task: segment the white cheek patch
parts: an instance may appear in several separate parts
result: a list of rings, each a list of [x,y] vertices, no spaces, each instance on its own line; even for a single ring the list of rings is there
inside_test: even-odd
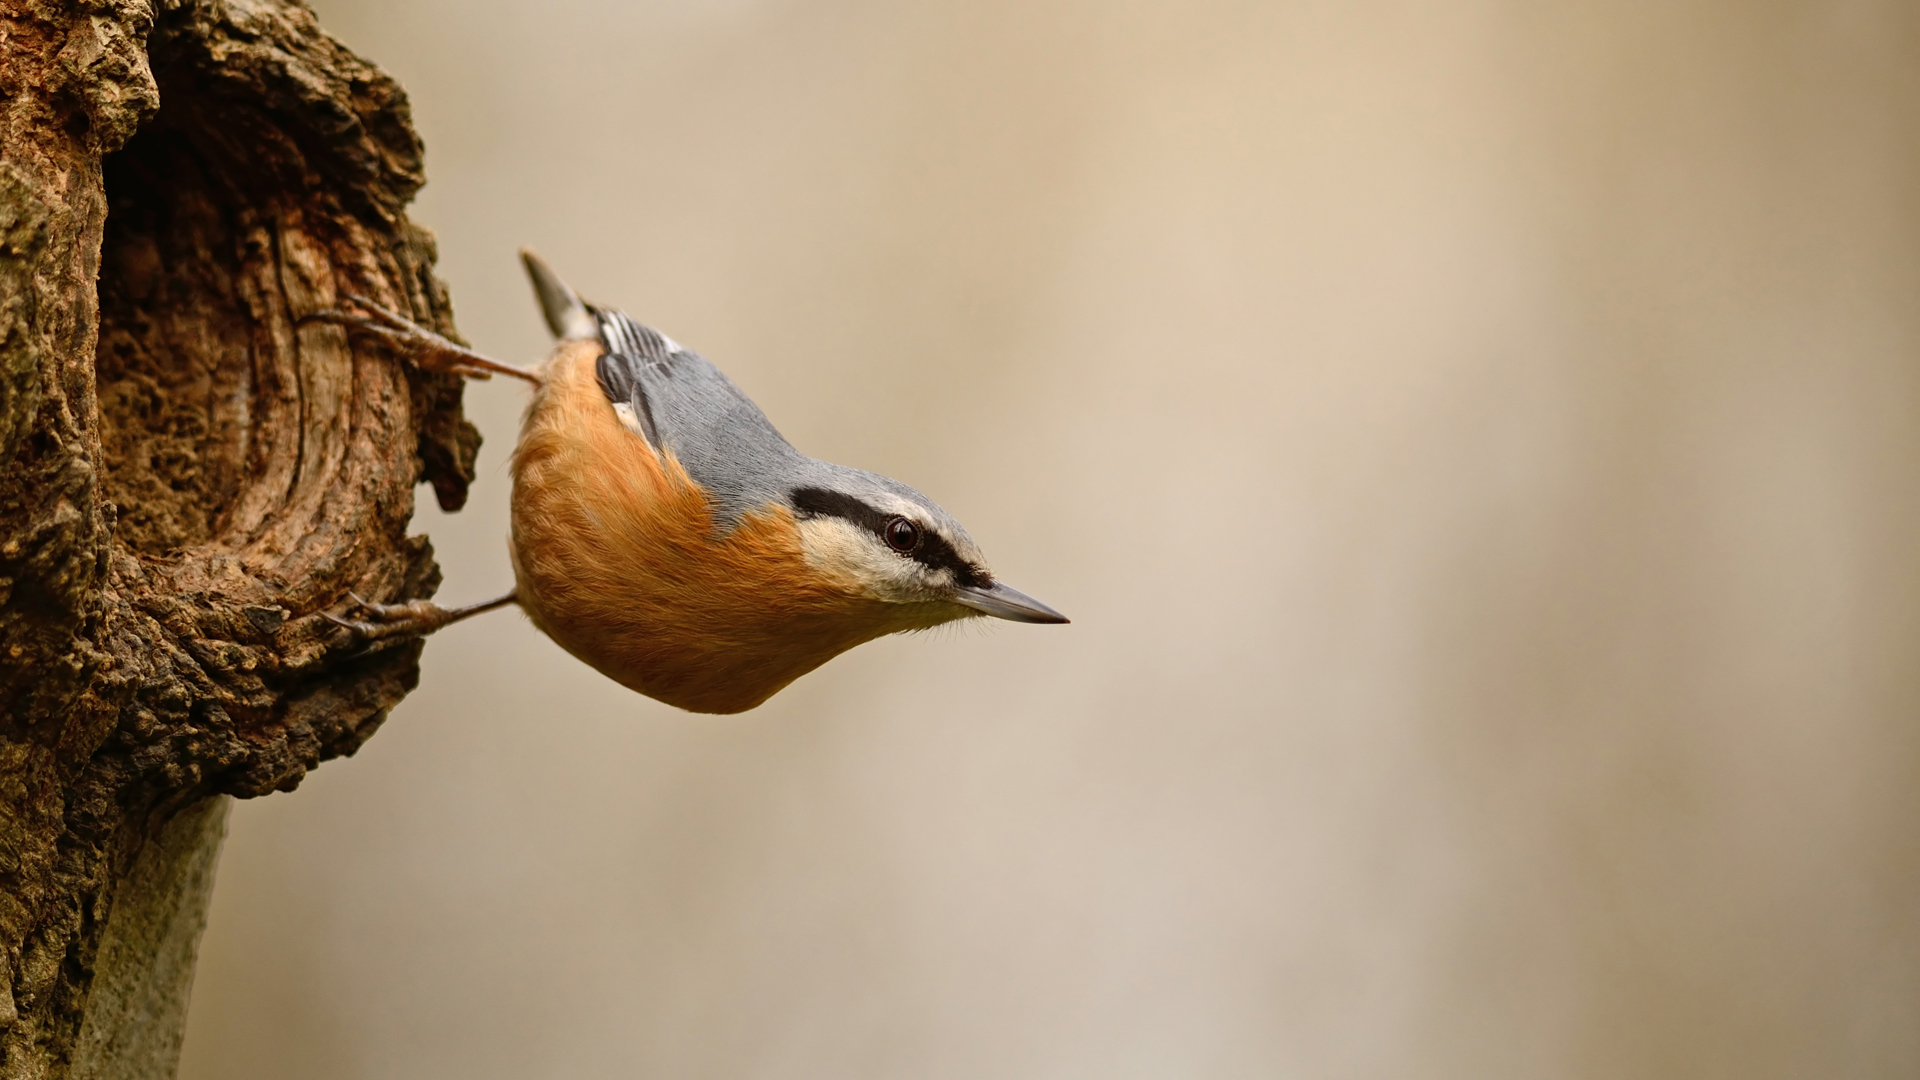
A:
[[[893,602],[909,602],[938,598],[939,579],[949,576],[941,572],[934,572],[883,547],[877,538],[849,522],[836,517],[824,516],[800,520],[798,524],[804,556],[822,575],[855,593]]]

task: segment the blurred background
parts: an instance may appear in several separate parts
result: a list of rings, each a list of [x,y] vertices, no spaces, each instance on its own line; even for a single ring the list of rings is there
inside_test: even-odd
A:
[[[589,297],[620,306],[718,361],[804,450],[912,482],[964,520],[1004,578],[1072,615],[1072,627],[975,626],[863,646],[742,717],[688,716],[625,691],[560,652],[512,612],[451,628],[427,647],[422,684],[356,759],[323,767],[296,793],[237,805],[203,952],[181,1075],[191,1080],[388,1078],[1915,1077],[1920,1053],[1920,8],[1902,0],[1463,0],[649,0],[313,0],[325,26],[405,83],[430,154],[417,219],[436,229],[462,332],[494,357],[531,362],[548,343],[513,253],[532,245]],[[420,510],[458,604],[506,591],[506,471],[524,390],[498,380],[467,391],[488,442],[467,511]]]

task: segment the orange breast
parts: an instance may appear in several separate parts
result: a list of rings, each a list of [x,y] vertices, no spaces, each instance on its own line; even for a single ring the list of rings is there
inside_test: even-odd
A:
[[[899,606],[852,595],[813,572],[802,551],[793,517],[783,506],[750,515],[729,531],[716,533],[710,499],[670,454],[658,455],[620,422],[594,377],[598,343],[564,343],[549,360],[525,419],[513,461],[512,548],[520,601],[535,623],[564,648],[608,676],[643,694],[694,712],[731,713],[755,707],[794,679],[850,647],[917,623]]]

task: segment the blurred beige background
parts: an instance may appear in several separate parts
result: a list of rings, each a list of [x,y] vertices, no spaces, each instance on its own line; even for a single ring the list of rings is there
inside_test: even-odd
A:
[[[803,449],[913,482],[965,520],[1005,578],[1073,615],[1072,627],[983,626],[862,647],[743,717],[690,717],[628,693],[565,656],[510,612],[449,630],[428,647],[422,685],[357,759],[323,767],[300,792],[237,806],[195,991],[184,1078],[1168,1078],[1915,1077],[1920,1068],[1920,8],[1902,0],[1235,3],[913,0],[315,0],[325,25],[407,84],[430,157],[418,218],[437,229],[463,332],[497,357],[531,361],[546,341],[513,252],[532,244],[590,297],[619,305],[719,361]],[[457,603],[505,590],[505,461],[523,391],[495,381],[467,397],[489,440],[471,508],[452,518],[422,509]]]

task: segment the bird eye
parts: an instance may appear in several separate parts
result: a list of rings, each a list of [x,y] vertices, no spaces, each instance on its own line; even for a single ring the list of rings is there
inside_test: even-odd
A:
[[[914,523],[903,517],[895,516],[884,526],[883,536],[888,545],[897,552],[905,553],[913,551],[919,544],[921,537],[921,530]]]

